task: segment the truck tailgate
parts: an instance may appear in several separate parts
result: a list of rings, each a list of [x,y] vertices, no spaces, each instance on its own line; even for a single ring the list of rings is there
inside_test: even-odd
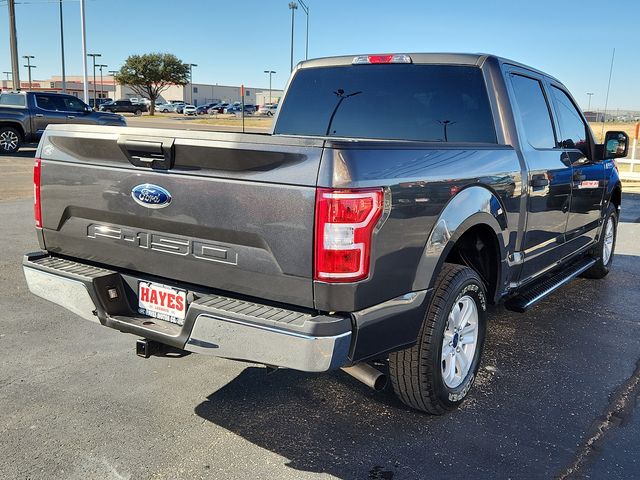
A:
[[[41,200],[44,243],[48,251],[176,281],[180,281],[306,307],[313,307],[312,265],[315,188],[323,144],[321,140],[249,134],[74,125],[48,128],[39,146],[38,155],[41,159]],[[147,201],[136,201],[146,184],[163,189],[167,194]]]

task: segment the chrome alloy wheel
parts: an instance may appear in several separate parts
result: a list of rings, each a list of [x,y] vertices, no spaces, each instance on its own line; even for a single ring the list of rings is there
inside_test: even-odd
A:
[[[8,130],[0,133],[0,147],[4,150],[9,152],[14,151],[18,147],[19,139],[18,135],[14,131]]]
[[[443,337],[441,360],[442,377],[446,386],[453,389],[461,385],[470,370],[475,354],[478,342],[478,323],[479,319],[477,306],[474,300],[468,295],[464,295],[454,304],[449,314]]]
[[[604,232],[603,248],[602,255],[602,261],[604,265],[608,265],[610,260],[613,248],[614,242],[614,222],[613,217],[609,216]]]

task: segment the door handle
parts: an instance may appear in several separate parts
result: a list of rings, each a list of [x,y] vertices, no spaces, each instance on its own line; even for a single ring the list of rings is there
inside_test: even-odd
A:
[[[530,182],[530,186],[537,188],[545,187],[549,185],[549,180],[543,175],[533,175],[531,180]]]
[[[39,114],[35,114],[35,117],[39,118],[44,117],[44,116],[45,115],[41,114],[37,113]]]
[[[72,115],[68,115],[67,118],[72,119],[76,118],[76,116]]]

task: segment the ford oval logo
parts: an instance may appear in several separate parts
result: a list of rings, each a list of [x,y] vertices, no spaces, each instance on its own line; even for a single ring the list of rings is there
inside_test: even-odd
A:
[[[157,209],[166,207],[171,203],[172,198],[169,192],[165,189],[157,185],[149,184],[142,184],[134,187],[131,192],[132,198],[140,205],[147,208]]]

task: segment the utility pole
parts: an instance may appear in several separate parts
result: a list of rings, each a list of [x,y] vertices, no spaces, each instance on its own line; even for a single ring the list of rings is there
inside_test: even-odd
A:
[[[15,0],[8,0],[9,23],[10,37],[10,45],[11,55],[13,90],[19,91],[21,87],[19,75],[19,66],[17,42],[17,38],[15,16]]]
[[[88,82],[87,65],[86,42],[85,14],[85,0],[80,0],[80,6],[81,28],[81,44],[82,48],[83,68],[83,97],[84,102],[88,104]]]
[[[101,88],[100,93],[101,93],[100,97],[101,99],[104,98],[103,78],[103,67],[108,67],[108,65],[104,64],[100,64],[96,66],[98,66],[100,70],[100,82]]]
[[[96,57],[101,57],[101,54],[93,53],[87,54],[88,57],[92,57],[93,65],[93,94],[94,92],[93,99],[93,107],[95,110],[96,106],[96,72],[95,67],[96,69],[96,65],[95,61]]]
[[[591,99],[594,94],[595,93],[589,92],[587,92],[588,98],[588,106],[587,111],[591,111],[590,110]]]
[[[65,62],[64,44],[63,21],[63,0],[59,0],[59,12],[60,28],[61,50],[61,56],[62,78],[62,89],[63,93],[66,93],[66,85]]]
[[[27,62],[27,65],[23,65],[28,69],[28,76],[29,90],[33,89],[32,88],[32,80],[31,69],[36,67],[35,65],[31,65],[30,60],[36,57],[30,55],[26,55],[21,58],[25,58]]]
[[[298,7],[297,3],[295,2],[289,2],[288,7],[291,11],[291,42],[290,65],[290,71],[294,70],[293,69],[294,42],[294,17],[295,11]]]
[[[115,70],[112,70],[108,71],[109,75],[112,76],[114,89],[114,96],[113,100],[116,100],[115,95],[116,97],[116,84],[115,75],[119,72]]]
[[[303,0],[298,0],[303,11],[306,15],[306,32],[305,53],[305,60],[308,60],[308,55],[309,33],[309,8]]]
[[[264,73],[269,75],[269,103],[271,106],[272,102],[272,74],[274,74],[277,72],[270,70],[265,70]]]
[[[192,71],[192,67],[196,67],[199,65],[190,63],[189,66],[189,71],[190,91],[190,104],[193,105],[193,88]]]

